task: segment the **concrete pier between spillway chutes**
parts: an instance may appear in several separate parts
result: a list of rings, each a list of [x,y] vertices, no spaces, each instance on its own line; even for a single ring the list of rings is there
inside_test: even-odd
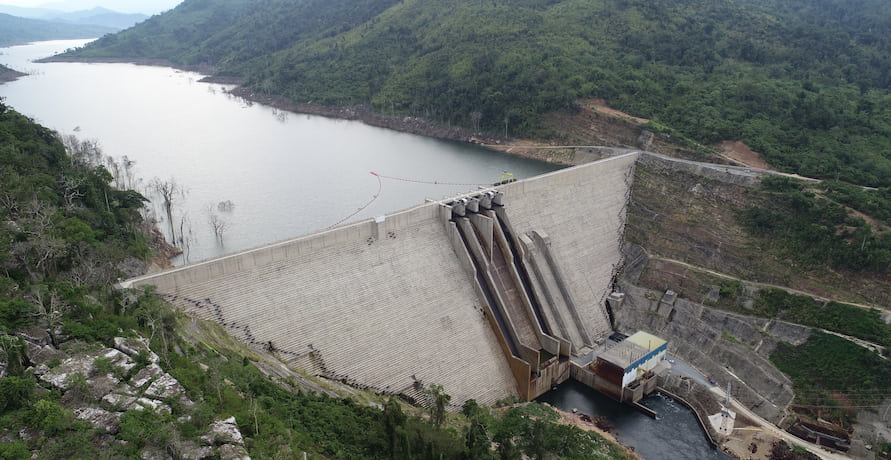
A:
[[[272,350],[288,363],[319,375],[383,393],[422,399],[421,390],[430,383],[441,384],[457,406],[471,397],[486,405],[509,396],[533,397],[569,376],[569,357],[583,354],[612,331],[604,303],[612,280],[620,264],[625,215],[637,153],[632,153],[472,193],[494,192],[462,207],[477,217],[469,218],[465,229],[486,234],[474,244],[480,252],[502,251],[489,276],[497,289],[484,292],[485,281],[456,229],[452,207],[439,200],[396,213],[127,281],[123,287],[153,286],[173,304],[206,319],[216,321],[247,344]],[[501,301],[513,305],[493,309]]]

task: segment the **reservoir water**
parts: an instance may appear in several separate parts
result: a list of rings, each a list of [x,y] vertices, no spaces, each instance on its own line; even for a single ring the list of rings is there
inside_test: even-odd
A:
[[[30,75],[0,86],[0,94],[8,105],[61,133],[98,141],[106,155],[132,160],[142,183],[133,185],[154,201],[159,220],[165,218],[147,184],[154,178],[178,184],[185,192],[175,207],[174,228],[184,234],[186,254],[174,263],[194,262],[321,230],[342,222],[355,222],[418,205],[426,199],[439,199],[476,189],[478,185],[496,183],[505,169],[521,179],[558,169],[555,165],[498,153],[469,144],[449,142],[372,127],[356,122],[290,113],[234,98],[225,91],[230,87],[199,82],[201,75],[168,68],[127,64],[33,63],[37,59],[85,44],[86,40],[44,42],[0,50],[0,63]],[[211,223],[212,216],[225,223],[222,244],[217,240]],[[219,203],[229,201],[234,205],[230,211],[219,211]],[[369,173],[408,180],[381,179]],[[159,228],[170,228],[163,221]]]
[[[199,83],[201,75],[167,68],[117,64],[58,63],[37,64],[31,61],[87,43],[83,40],[46,42],[0,50],[0,63],[31,75],[0,86],[0,94],[8,105],[60,133],[98,141],[105,154],[134,162],[135,176],[143,178],[133,186],[158,203],[148,184],[154,178],[176,182],[186,192],[176,200],[174,222],[187,236],[188,254],[176,263],[194,262],[321,230],[341,222],[352,222],[404,209],[432,199],[448,197],[498,180],[505,169],[522,179],[554,170],[558,166],[497,153],[468,144],[448,142],[366,126],[360,123],[283,112],[229,96],[226,85]],[[656,421],[609,400],[579,384],[569,382],[541,399],[559,407],[606,415],[615,427],[619,440],[632,446],[648,460],[728,458],[710,448],[692,413],[670,399],[650,398],[645,402],[661,415]],[[222,244],[216,239],[210,223],[212,214],[227,224]],[[232,210],[220,210],[218,203],[232,201]],[[371,172],[395,178],[378,180]]]

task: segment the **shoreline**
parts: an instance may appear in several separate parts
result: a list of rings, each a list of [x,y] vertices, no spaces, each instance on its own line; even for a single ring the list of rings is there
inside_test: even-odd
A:
[[[29,75],[26,73],[24,73],[10,69],[6,72],[0,73],[0,84],[16,81],[20,78]]]
[[[362,122],[367,125],[432,138],[476,145],[485,149],[510,155],[566,166],[572,166],[576,164],[563,158],[556,158],[537,146],[548,146],[546,142],[538,140],[506,138],[488,133],[475,132],[461,126],[448,126],[420,117],[404,115],[387,115],[375,112],[366,105],[340,106],[297,102],[282,96],[261,94],[244,85],[245,78],[213,75],[217,69],[210,65],[180,65],[165,59],[147,58],[134,59],[130,58],[79,58],[52,56],[35,61],[41,63],[122,63],[144,66],[173,68],[177,70],[198,73],[203,76],[198,82],[237,86],[227,91],[232,95],[251,102],[298,114],[306,114],[336,119]]]
[[[240,84],[228,93],[248,101],[295,113],[315,115],[344,120],[359,121],[367,125],[433,138],[473,144],[492,150],[499,151],[490,146],[505,145],[505,139],[485,133],[475,133],[465,128],[456,126],[445,126],[421,117],[390,115],[386,115],[375,112],[367,106],[362,104],[351,106],[334,106],[296,102],[281,96],[259,94],[231,79],[216,77],[208,77],[202,82]],[[532,156],[518,155],[533,158]]]
[[[203,75],[206,78],[213,78],[207,76],[213,74],[216,70],[215,66],[207,65],[179,65],[165,59],[155,58],[141,58],[137,59],[129,58],[78,58],[66,57],[57,55],[39,59],[33,62],[37,63],[100,63],[123,64],[130,64],[142,66],[157,67],[166,67],[178,70],[198,73]]]
[[[623,447],[628,454],[635,459],[644,460],[638,453],[634,451],[632,447],[623,444],[611,433],[598,427],[592,423],[586,422],[580,419],[581,413],[575,414],[567,412],[545,403],[545,405],[555,411],[560,417],[560,423],[568,425],[574,426],[585,431],[594,431],[615,444]]]

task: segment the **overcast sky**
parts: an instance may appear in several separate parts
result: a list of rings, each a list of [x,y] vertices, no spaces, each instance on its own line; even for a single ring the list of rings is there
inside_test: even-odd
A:
[[[61,10],[66,11],[73,11],[89,9],[96,7],[102,7],[119,12],[130,13],[141,13],[150,15],[171,9],[184,0],[0,0],[0,5],[9,5],[23,7],[37,7]]]

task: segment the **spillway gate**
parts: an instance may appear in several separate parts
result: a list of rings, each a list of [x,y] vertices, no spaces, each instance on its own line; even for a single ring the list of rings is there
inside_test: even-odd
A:
[[[592,345],[591,333],[585,326],[568,291],[564,285],[560,268],[549,251],[550,243],[547,234],[538,230],[516,235],[510,222],[502,193],[496,190],[488,190],[443,203],[448,230],[453,233],[454,247],[459,256],[468,262],[464,265],[471,270],[479,294],[485,301],[485,313],[509,363],[521,396],[528,400],[533,399],[568,379],[570,374],[569,356],[589,351]]]

